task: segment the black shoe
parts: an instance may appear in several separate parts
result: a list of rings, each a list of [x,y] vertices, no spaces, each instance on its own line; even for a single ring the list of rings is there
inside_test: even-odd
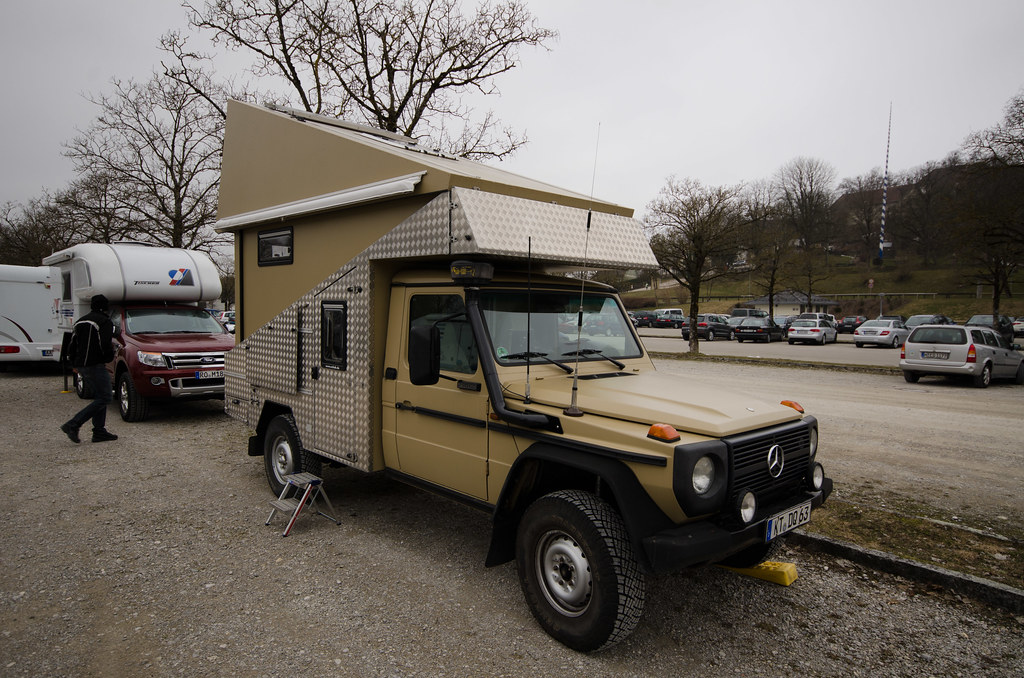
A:
[[[105,430],[94,431],[92,437],[92,443],[117,440],[118,436],[109,432]]]
[[[71,422],[66,422],[60,426],[60,430],[65,433],[70,440],[75,443],[81,443],[78,431],[78,427],[74,426]]]

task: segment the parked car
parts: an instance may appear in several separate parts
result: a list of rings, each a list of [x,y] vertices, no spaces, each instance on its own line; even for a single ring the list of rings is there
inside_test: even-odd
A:
[[[860,348],[868,344],[896,348],[904,343],[910,332],[901,321],[892,319],[878,319],[867,321],[854,331],[854,340],[856,347]]]
[[[654,311],[635,311],[633,314],[634,323],[636,327],[649,327],[653,326],[653,322],[657,315]]]
[[[834,315],[828,313],[812,312],[806,312],[798,314],[797,319],[811,319],[826,320],[835,328],[838,323]]]
[[[767,311],[760,309],[743,308],[739,307],[730,310],[730,317],[767,317]]]
[[[728,339],[732,338],[733,329],[728,324],[729,317],[719,314],[708,313],[710,314],[699,314],[696,318],[696,332],[698,339],[709,341],[713,341],[717,338],[724,338]],[[684,323],[681,328],[681,332],[683,339],[688,341],[690,336],[690,329],[688,319],[684,319]]]
[[[1013,322],[1006,316],[1000,315],[997,328],[994,329],[1005,338],[1008,344],[1012,343],[1014,335]],[[973,315],[965,324],[967,326],[980,326],[993,328],[993,315],[991,314]]]
[[[656,315],[651,326],[657,328],[669,328],[678,329],[682,327],[683,321],[686,317],[681,309],[656,309]]]
[[[747,316],[730,316],[727,322],[732,332],[730,339],[735,338],[735,330],[738,326]]]
[[[789,328],[792,323],[798,317],[795,315],[787,315],[783,316],[775,316],[773,320],[783,331],[784,333],[788,331]]]
[[[992,379],[1003,378],[1013,379],[1016,384],[1024,384],[1024,357],[1020,352],[1020,344],[1009,345],[1002,336],[990,328],[977,326],[939,325],[925,325],[916,327],[907,340],[901,353],[900,366],[907,382],[916,383],[921,376],[930,375],[970,378],[976,387],[986,388]]]
[[[906,319],[903,315],[880,315],[875,319],[880,320],[893,320],[898,321],[905,324]]]
[[[782,328],[771,319],[766,317],[746,317],[734,330],[735,337],[738,342],[746,340],[770,342],[774,340],[782,341],[785,333]]]
[[[1015,319],[1013,323],[1013,331],[1015,337],[1024,336],[1024,316]]]
[[[956,323],[950,318],[942,314],[917,314],[909,317],[904,323],[907,328],[912,330],[919,325],[950,325]]]
[[[837,326],[837,331],[840,333],[852,333],[865,322],[867,321],[866,316],[861,316],[846,316],[841,319]]]
[[[787,333],[787,339],[790,345],[798,342],[805,343],[817,343],[823,345],[827,343],[837,341],[837,330],[828,320],[820,319],[812,319],[796,318]]]

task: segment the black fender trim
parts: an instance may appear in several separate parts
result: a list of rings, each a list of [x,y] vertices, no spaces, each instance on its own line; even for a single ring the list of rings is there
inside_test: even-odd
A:
[[[643,546],[645,538],[673,527],[673,523],[661,510],[643,488],[633,471],[621,460],[544,442],[536,442],[522,452],[513,463],[494,509],[492,537],[485,565],[489,567],[506,563],[515,558],[516,533],[519,521],[529,504],[541,496],[560,489],[582,489],[600,494],[616,506],[623,518],[638,561],[645,570],[651,570]]]

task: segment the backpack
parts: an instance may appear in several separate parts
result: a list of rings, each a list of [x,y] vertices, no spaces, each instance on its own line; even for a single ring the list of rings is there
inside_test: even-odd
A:
[[[98,349],[100,341],[99,327],[94,321],[81,319],[74,324],[66,355],[70,364],[76,368],[88,364],[90,353],[94,348]]]

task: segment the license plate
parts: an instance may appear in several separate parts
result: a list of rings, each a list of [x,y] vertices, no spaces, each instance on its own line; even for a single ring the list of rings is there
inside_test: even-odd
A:
[[[198,380],[219,378],[223,378],[223,370],[204,370],[200,371],[195,371],[195,378]]]
[[[43,356],[48,357],[53,356],[53,349],[42,349],[41,353],[42,355]]]
[[[921,358],[926,359],[948,359],[950,353],[947,351],[921,351]]]
[[[771,517],[767,522],[766,534],[765,541],[767,542],[800,526],[810,521],[811,507],[811,503],[809,501]]]

